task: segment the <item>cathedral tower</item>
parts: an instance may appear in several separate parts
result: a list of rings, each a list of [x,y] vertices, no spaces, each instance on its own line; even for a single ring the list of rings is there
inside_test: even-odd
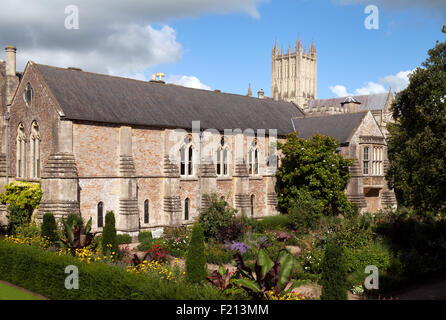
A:
[[[274,100],[283,100],[296,103],[299,107],[304,107],[307,103],[309,99],[316,99],[317,91],[317,52],[313,42],[308,51],[306,45],[304,50],[300,38],[296,44],[296,52],[292,51],[291,45],[289,45],[288,51],[284,54],[283,47],[280,53],[276,42],[272,51],[272,93]]]

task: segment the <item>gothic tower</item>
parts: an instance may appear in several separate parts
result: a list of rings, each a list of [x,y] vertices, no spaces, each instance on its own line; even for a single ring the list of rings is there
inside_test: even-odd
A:
[[[301,43],[300,38],[296,44],[296,51],[292,52],[291,43],[286,54],[283,49],[279,52],[276,42],[272,51],[272,93],[274,100],[283,100],[296,103],[300,107],[306,106],[309,99],[316,99],[317,93],[317,53],[316,48],[312,42],[308,52],[306,45],[304,50]]]

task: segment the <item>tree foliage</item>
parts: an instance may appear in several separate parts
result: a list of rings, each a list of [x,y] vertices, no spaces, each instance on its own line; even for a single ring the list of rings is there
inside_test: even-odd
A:
[[[0,201],[4,204],[11,204],[21,209],[27,209],[31,214],[33,210],[37,208],[40,202],[42,195],[40,184],[18,181],[14,181],[4,186],[5,193],[0,193]]]
[[[349,171],[348,166],[352,165],[352,160],[343,158],[341,155],[336,153],[339,143],[334,139],[325,135],[316,134],[308,140],[298,137],[298,133],[292,133],[288,135],[285,143],[279,143],[279,147],[284,155],[281,166],[278,171],[277,176],[278,197],[280,209],[285,212],[296,206],[296,200],[302,192],[309,193],[311,197],[320,201],[326,214],[336,214],[350,209],[350,203],[348,202],[344,191],[349,178]]]
[[[227,239],[223,239],[228,228],[230,228],[234,221],[237,210],[231,208],[229,204],[223,199],[218,197],[218,196],[215,192],[210,194],[203,194],[204,199],[207,204],[201,211],[199,217],[199,222],[203,228],[206,239],[211,240],[218,240],[216,241],[229,240]]]
[[[390,165],[386,176],[390,186],[394,188],[399,203],[405,206],[414,208],[419,212],[434,211],[441,210],[445,213],[446,195],[446,61],[446,42],[437,42],[436,46],[428,51],[429,58],[408,77],[410,81],[408,87],[397,94],[392,110],[395,123],[388,125],[389,134],[388,143],[388,154]]]

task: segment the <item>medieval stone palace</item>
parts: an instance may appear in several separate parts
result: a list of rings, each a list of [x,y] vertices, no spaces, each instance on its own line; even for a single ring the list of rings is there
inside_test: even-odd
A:
[[[28,61],[23,73],[16,71],[16,47],[6,46],[6,61],[0,62],[1,130],[0,163],[0,184],[15,180],[41,183],[43,194],[37,217],[51,211],[57,217],[77,212],[87,219],[92,216],[94,231],[100,231],[104,223],[105,211],[115,211],[117,231],[134,234],[144,229],[191,223],[205,203],[202,194],[214,191],[240,211],[255,218],[278,214],[275,175],[281,157],[274,147],[277,140],[283,141],[288,133],[297,130],[305,139],[318,132],[334,137],[341,143],[340,153],[355,160],[350,170],[352,176],[346,189],[347,197],[364,210],[375,211],[396,203],[393,191],[388,189],[384,176],[387,165],[387,146],[381,123],[376,121],[377,109],[383,115],[388,107],[388,100],[372,99],[374,105],[363,108],[362,98],[346,97],[336,106],[316,99],[316,48],[312,45],[307,53],[298,41],[297,52],[279,53],[276,45],[273,51],[272,69],[272,98],[266,98],[260,91],[258,97],[195,89],[165,83],[161,80],[142,81],[86,72],[76,68],[61,68]]]

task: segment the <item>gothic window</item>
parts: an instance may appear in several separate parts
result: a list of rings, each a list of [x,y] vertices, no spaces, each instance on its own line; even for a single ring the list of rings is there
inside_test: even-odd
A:
[[[251,147],[248,153],[249,173],[251,175],[258,175],[259,171],[259,161],[257,143],[257,139],[254,139],[252,143]]]
[[[369,173],[369,147],[367,146],[366,145],[363,149],[363,173],[364,175],[368,175]]]
[[[187,198],[185,199],[184,214],[184,220],[189,220],[189,205],[190,201],[189,198]]]
[[[224,138],[222,136],[220,144],[221,145],[217,151],[217,175],[219,176],[224,175],[228,175],[228,149],[225,142]]]
[[[149,200],[145,200],[144,203],[144,223],[147,224],[149,223]]]
[[[250,200],[250,212],[252,218],[254,216],[255,200],[255,196],[253,195],[251,195]]]
[[[21,122],[18,127],[16,145],[16,158],[17,176],[18,178],[22,178],[26,177],[26,138],[23,124]]]
[[[102,228],[103,226],[103,202],[99,202],[97,206],[97,224],[98,228]]]
[[[30,149],[31,147],[30,153],[31,151],[31,177],[34,178],[40,178],[40,138],[39,127],[38,123],[34,121],[32,124],[31,135],[30,140],[31,144]]]
[[[33,89],[30,84],[31,83],[27,83],[24,94],[24,99],[28,107],[30,106],[33,98]]]
[[[193,154],[194,150],[192,144],[192,139],[190,135],[188,135],[184,140],[184,145],[181,147],[180,152],[180,174],[183,176],[189,176],[193,175]]]

